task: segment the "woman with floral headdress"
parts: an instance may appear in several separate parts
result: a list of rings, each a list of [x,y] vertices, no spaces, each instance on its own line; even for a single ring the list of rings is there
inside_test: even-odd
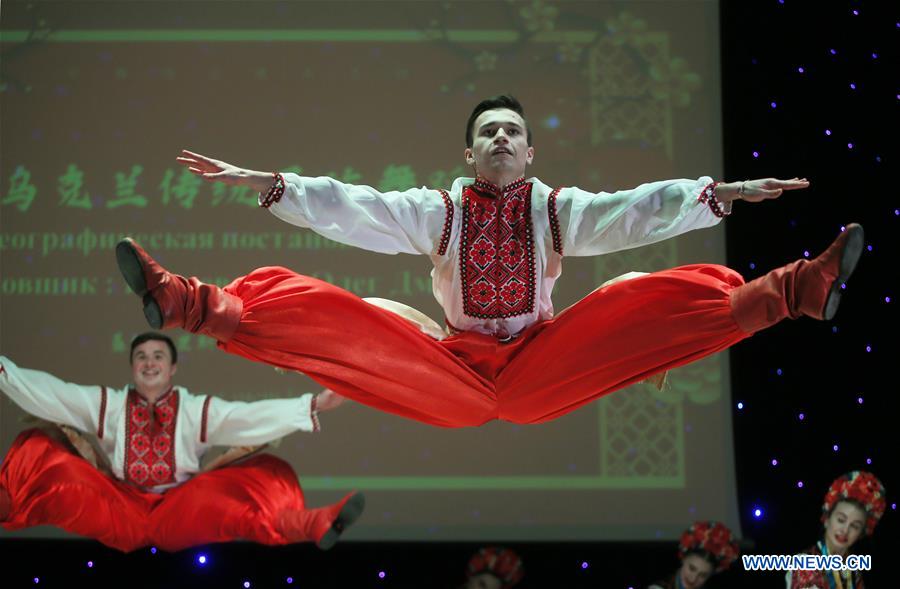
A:
[[[737,544],[730,530],[721,523],[713,521],[698,521],[682,534],[679,544],[679,557],[682,562],[681,566],[672,576],[651,585],[648,589],[698,589],[704,585],[711,575],[727,570],[739,554]]]
[[[521,558],[511,549],[498,547],[485,547],[478,550],[470,559],[467,566],[466,575],[467,581],[460,589],[510,589],[519,583],[524,575],[524,571]]]
[[[802,553],[816,555],[838,555],[846,559],[853,545],[864,536],[872,534],[886,507],[885,490],[881,482],[871,473],[864,471],[852,471],[837,478],[831,485],[824,499],[822,518],[824,525],[824,538]],[[842,570],[805,570],[788,572],[786,579],[788,589],[864,589],[860,571]]]

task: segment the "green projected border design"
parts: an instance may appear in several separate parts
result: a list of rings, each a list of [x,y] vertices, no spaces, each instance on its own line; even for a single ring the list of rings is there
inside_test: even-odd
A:
[[[358,488],[373,490],[514,490],[523,491],[681,488],[685,483],[683,424],[683,406],[682,402],[664,403],[656,400],[648,385],[635,385],[597,401],[599,460],[598,467],[600,474],[588,476],[448,476],[316,477],[304,476],[302,482],[304,489],[319,490]],[[630,443],[638,451],[631,460],[621,457],[622,433],[616,425],[624,425],[633,436]],[[643,416],[648,425],[662,421],[667,427],[642,427],[640,421]],[[654,412],[663,419],[646,419],[648,412]],[[623,424],[622,416],[631,414],[635,416]],[[665,448],[651,452],[660,442]]]
[[[684,476],[660,477],[638,479],[627,477],[580,476],[510,476],[488,477],[447,476],[429,477],[406,476],[370,477],[315,477],[303,476],[302,483],[304,490],[326,490],[352,488],[363,488],[367,490],[434,490],[438,491],[455,490],[505,490],[528,491],[568,490],[625,489],[657,489],[679,487],[684,485]]]
[[[472,43],[510,43],[519,41],[523,34],[514,30],[433,30],[383,29],[379,30],[361,29],[196,29],[189,30],[145,29],[120,30],[61,30],[49,32],[47,36],[40,39],[45,42],[195,42],[199,41],[250,42],[383,42],[409,43],[432,42],[439,39],[455,42]],[[593,31],[546,31],[529,36],[530,41],[545,43],[590,43],[596,39],[597,33]],[[0,31],[0,42],[25,42],[33,33],[23,30]]]

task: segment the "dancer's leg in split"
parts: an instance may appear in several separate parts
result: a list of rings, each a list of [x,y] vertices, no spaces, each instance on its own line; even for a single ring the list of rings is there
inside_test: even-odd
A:
[[[327,283],[280,267],[259,268],[222,289],[167,272],[131,240],[124,240],[117,248],[118,265],[133,291],[143,296],[146,317],[161,327],[180,327],[216,338],[223,350],[258,361],[303,373],[344,396],[377,409],[438,426],[452,427],[475,426],[497,417],[493,384],[472,370],[464,362],[406,320],[367,303],[351,293]]]
[[[312,541],[326,548],[334,544],[340,534],[331,531],[336,527],[342,531],[363,513],[361,504],[342,520],[341,514],[352,495],[337,504],[317,509],[307,509],[297,476],[289,464],[271,455],[260,455],[242,462],[201,474],[173,489],[167,491],[150,516],[149,534],[154,545],[166,550],[175,551],[202,544],[242,539],[269,545],[278,545],[296,542]]]
[[[840,302],[841,288],[854,270],[863,248],[863,233],[860,225],[849,225],[824,253],[814,260],[801,260],[774,270],[746,284],[738,273],[723,266],[696,265],[659,272],[599,289],[551,321],[537,327],[538,332],[515,356],[496,381],[500,418],[521,423],[534,423],[553,419],[615,390],[640,381],[656,373],[692,362],[724,349],[781,320],[805,315],[817,319],[832,319]]]
[[[95,539],[108,546],[127,552],[149,545],[147,515],[160,496],[145,493],[110,477],[38,429],[23,431],[16,439],[7,454],[0,469],[0,492],[6,493],[9,500],[8,512],[0,523],[7,529],[12,530],[41,525],[52,525],[79,535]]]

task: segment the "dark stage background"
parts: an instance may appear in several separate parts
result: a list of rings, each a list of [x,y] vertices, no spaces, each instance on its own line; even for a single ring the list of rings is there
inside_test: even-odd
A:
[[[835,322],[824,324],[805,319],[783,323],[730,350],[735,454],[739,510],[746,553],[791,554],[815,542],[820,532],[819,514],[825,489],[833,478],[851,469],[871,469],[888,488],[888,510],[873,538],[861,541],[856,552],[873,555],[873,570],[866,575],[867,587],[894,587],[889,545],[897,542],[895,494],[898,487],[896,437],[897,354],[891,338],[897,317],[900,198],[889,170],[896,168],[892,136],[896,133],[898,13],[884,3],[720,2],[724,179],[807,176],[812,182],[810,190],[758,205],[739,204],[726,226],[728,264],[750,280],[769,269],[824,248],[846,222],[857,221],[865,226],[868,246]],[[202,547],[175,554],[140,552],[124,556],[89,540],[0,539],[5,587],[35,586],[220,587],[454,587],[463,582],[465,562],[479,544],[450,542],[436,543],[347,542],[324,554],[309,545],[269,548],[243,543]],[[509,542],[523,557],[526,575],[520,587],[644,587],[677,567],[673,541],[632,543]],[[710,580],[708,587],[783,587],[780,574],[743,572],[738,562],[731,571]],[[4,92],[15,82],[3,77]],[[597,505],[598,510],[613,510],[616,505]],[[208,558],[204,566],[196,562],[202,553]],[[630,3],[614,3],[625,11]]]

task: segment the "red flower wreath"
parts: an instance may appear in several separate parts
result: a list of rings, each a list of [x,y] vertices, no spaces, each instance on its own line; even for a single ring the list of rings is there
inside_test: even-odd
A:
[[[717,573],[726,570],[736,559],[739,553],[737,544],[730,530],[721,523],[713,521],[698,521],[682,534],[679,545],[679,557],[682,559],[692,551],[702,551],[708,553],[715,561]]]
[[[822,520],[824,522],[836,504],[843,500],[850,500],[859,503],[866,513],[866,533],[871,535],[886,509],[886,491],[881,482],[871,473],[864,471],[851,471],[834,480],[824,498]]]

